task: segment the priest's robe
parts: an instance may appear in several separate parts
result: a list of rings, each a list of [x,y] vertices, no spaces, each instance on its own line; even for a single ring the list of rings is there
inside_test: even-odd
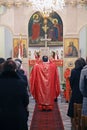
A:
[[[30,91],[33,96],[35,99],[38,105],[38,107],[41,111],[43,109],[50,110],[48,109],[52,110],[54,105],[54,99],[57,98],[58,94],[59,96],[60,90],[60,84],[58,72],[57,67],[55,64],[56,63],[54,63],[50,61],[51,62],[39,62],[36,64],[34,66],[30,74]]]

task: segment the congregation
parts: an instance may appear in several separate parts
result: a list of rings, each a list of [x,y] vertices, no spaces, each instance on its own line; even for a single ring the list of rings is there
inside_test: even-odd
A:
[[[1,121],[0,130],[10,129],[8,130],[28,130],[28,120],[29,112],[28,108],[29,100],[29,94],[31,94],[35,100],[39,110],[44,111],[48,111],[48,110],[52,111],[54,108],[54,102],[56,102],[58,97],[61,92],[60,87],[59,75],[55,64],[49,61],[47,56],[43,56],[42,61],[36,63],[32,70],[30,74],[30,78],[28,81],[28,77],[25,70],[23,69],[22,65],[22,61],[19,59],[12,60],[14,59],[10,58],[9,58],[5,60],[4,58],[0,58],[0,123]],[[68,107],[67,114],[71,119],[71,123],[73,122],[74,114],[74,103],[81,104],[82,104],[81,116],[82,115],[87,116],[87,64],[85,59],[81,57],[75,61],[75,66],[71,71],[71,73],[69,73],[68,81],[70,84],[71,94],[69,98],[67,99]],[[29,86],[29,82],[30,80],[30,84]]]
[[[13,60],[12,58],[8,58],[6,61],[4,58],[0,58],[0,130],[28,130],[28,126],[27,124],[29,113],[28,109],[29,99],[29,92],[28,90],[29,86],[28,82],[27,77],[24,70],[21,68],[22,62],[20,59],[17,59]]]

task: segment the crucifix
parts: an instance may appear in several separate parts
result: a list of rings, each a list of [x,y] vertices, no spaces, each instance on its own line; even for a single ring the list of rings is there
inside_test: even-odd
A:
[[[45,47],[47,47],[47,42],[52,40],[48,38],[47,39],[47,34],[45,32],[45,38],[44,38],[40,40],[45,42]]]
[[[52,40],[48,38],[47,37],[47,31],[49,27],[47,25],[47,18],[44,18],[44,26],[41,28],[44,30],[45,34],[45,38],[42,38],[41,41],[43,41],[45,43],[45,47],[41,47],[40,50],[41,54],[41,58],[44,54],[45,55],[49,56],[49,47],[47,47],[47,43]]]
[[[48,25],[45,25],[42,27],[45,33],[45,38],[44,38],[40,40],[45,42],[45,47],[47,47],[47,42],[52,40],[48,38],[47,37],[47,31],[49,27],[46,26]]]

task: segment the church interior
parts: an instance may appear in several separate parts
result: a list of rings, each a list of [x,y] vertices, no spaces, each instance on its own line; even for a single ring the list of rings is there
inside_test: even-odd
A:
[[[53,128],[49,127],[45,128],[46,126],[44,125],[37,128],[30,126],[32,125],[32,121],[36,122],[37,121],[33,119],[34,110],[35,106],[35,102],[31,94],[30,93],[29,114],[29,119],[28,123],[29,127],[29,130],[62,130],[71,130],[71,121],[67,114],[68,105],[69,101],[65,99],[64,94],[64,92],[66,84],[66,79],[64,75],[67,68],[71,71],[74,67],[74,63],[78,58],[83,57],[85,60],[87,57],[87,0],[36,0],[38,1],[32,0],[0,0],[0,57],[2,57],[6,59],[12,56],[12,60],[17,58],[21,59],[23,63],[23,67],[26,68],[28,75],[28,79],[29,79],[31,71],[33,67],[38,59],[38,58],[42,58],[43,55],[47,55],[50,59],[53,59],[57,66],[58,71],[59,73],[61,89],[61,93],[58,99],[59,108],[63,125],[63,127],[59,128],[57,127]],[[71,49],[75,48],[73,52],[71,54],[70,46],[75,46]],[[47,121],[48,117],[46,120]]]

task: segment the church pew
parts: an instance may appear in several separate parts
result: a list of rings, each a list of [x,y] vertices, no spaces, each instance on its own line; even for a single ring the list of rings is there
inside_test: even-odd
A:
[[[74,112],[73,125],[72,123],[73,127],[73,130],[81,130],[81,114],[82,108],[82,104],[80,104],[74,103]]]
[[[87,116],[82,115],[81,118],[81,130],[87,130]]]

